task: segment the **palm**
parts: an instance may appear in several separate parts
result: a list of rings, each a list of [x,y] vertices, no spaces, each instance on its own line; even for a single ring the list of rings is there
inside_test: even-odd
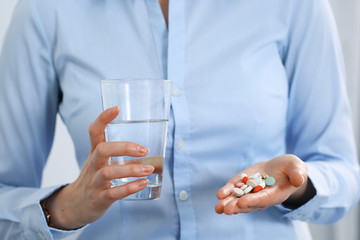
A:
[[[220,189],[217,195],[220,201],[216,206],[215,209],[217,213],[233,214],[240,213],[249,212],[260,209],[264,209],[270,206],[283,203],[287,199],[294,194],[303,183],[305,178],[307,177],[306,170],[306,165],[298,158],[292,155],[282,155],[266,162],[262,162],[254,164],[232,178],[224,187]],[[247,173],[249,176],[257,172],[265,172],[276,179],[276,183],[274,186],[268,187],[259,192],[247,194],[240,198],[235,197],[230,193],[236,183],[241,181],[240,176],[241,173]]]

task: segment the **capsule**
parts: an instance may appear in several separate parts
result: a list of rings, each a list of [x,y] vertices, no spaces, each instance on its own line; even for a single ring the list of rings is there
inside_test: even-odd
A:
[[[242,179],[246,176],[248,175],[246,173],[242,173],[240,176],[241,180]]]
[[[249,178],[250,177],[246,176],[242,178],[242,182],[246,184],[249,179]]]
[[[251,176],[250,175],[250,179],[261,178],[261,174],[260,173],[256,173]]]
[[[255,187],[253,191],[255,193],[259,192],[259,191],[263,190],[263,187],[259,185]]]
[[[249,186],[244,190],[245,195],[246,194],[247,194],[252,191],[253,187]]]

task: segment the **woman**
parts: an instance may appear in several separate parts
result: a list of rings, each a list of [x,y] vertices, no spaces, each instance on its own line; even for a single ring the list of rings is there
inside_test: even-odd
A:
[[[171,1],[167,12],[167,2],[159,1],[20,0],[4,44],[0,64],[0,102],[3,113],[0,122],[1,139],[0,198],[0,231],[4,238],[61,238],[82,230],[79,239],[248,239],[270,237],[274,239],[310,239],[304,220],[316,223],[332,223],[338,220],[356,204],[359,198],[359,175],[339,44],[328,4],[325,0],[225,1]],[[108,167],[106,163],[109,156],[119,155],[146,156],[148,148],[132,143],[105,143],[103,133],[106,126],[119,112],[117,106],[102,112],[99,85],[100,79],[121,78],[168,78],[174,82],[166,157],[161,198],[157,201],[131,202],[118,200],[146,187],[147,181],[140,181],[116,188],[110,188],[111,179],[132,176],[150,175],[154,168],[141,165]],[[51,147],[56,115],[59,111],[74,141],[78,162],[82,169],[78,179],[69,185],[40,189],[41,174]],[[243,172],[249,175],[264,171],[276,179],[276,184],[261,191],[237,198],[231,192]]]

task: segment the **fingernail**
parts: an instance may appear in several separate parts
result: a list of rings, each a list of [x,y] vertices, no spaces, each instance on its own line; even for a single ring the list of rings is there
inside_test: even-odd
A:
[[[149,151],[150,150],[146,147],[140,145],[139,144],[136,148],[137,151],[142,154],[147,154]]]
[[[115,106],[113,110],[115,113],[115,111],[119,111],[120,109],[120,107],[119,106]]]
[[[115,112],[119,110],[119,106],[115,106],[110,108],[107,110],[111,113]]]
[[[143,179],[137,182],[138,187],[142,188],[146,186],[147,185],[149,180],[147,179]]]
[[[302,178],[302,184],[301,184],[302,186],[305,182],[305,179],[303,175]]]
[[[144,173],[150,173],[154,171],[155,170],[154,166],[150,165],[143,165],[142,170]]]

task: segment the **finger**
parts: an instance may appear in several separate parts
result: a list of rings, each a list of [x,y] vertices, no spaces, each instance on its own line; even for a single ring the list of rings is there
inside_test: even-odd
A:
[[[271,189],[266,189],[259,192],[255,193],[248,194],[238,199],[237,204],[237,208],[242,209],[253,208],[254,210],[259,209],[264,209],[271,206],[278,204],[279,204],[283,201],[282,197],[284,197],[280,194],[277,194],[275,188]]]
[[[91,146],[91,152],[95,149],[98,144],[105,141],[105,135],[104,131],[108,123],[109,124],[119,113],[119,106],[114,106],[116,107],[112,107],[105,110],[97,117],[95,121],[90,124],[89,129],[89,134]]]
[[[122,199],[143,189],[148,185],[149,180],[144,178],[145,179],[140,179],[129,183],[127,184],[115,187],[109,189],[104,192],[106,199],[111,202]]]
[[[305,163],[303,163],[300,159],[297,161],[293,161],[289,163],[285,169],[285,173],[289,178],[291,185],[293,185],[295,187],[300,187],[303,183],[304,185],[305,180],[307,177],[307,168]]]
[[[96,147],[94,151],[94,154],[93,163],[96,167],[97,168],[101,168],[105,165],[106,165],[108,158],[112,156],[123,156],[142,157],[147,155],[149,151],[149,149],[148,148],[138,144],[131,142],[100,142]]]
[[[235,214],[244,213],[248,213],[252,212],[256,210],[261,210],[261,208],[257,208],[250,207],[246,208],[239,209],[235,212],[233,213]]]
[[[230,195],[231,195],[232,191],[233,187],[234,189],[234,184],[229,182],[226,185],[220,189],[219,190],[217,194],[217,198],[220,200],[224,199]]]
[[[237,213],[238,213],[239,209],[237,205],[237,202],[239,199],[235,197],[232,197],[230,201],[227,202],[224,206],[224,210],[223,210],[226,215],[231,215]]]
[[[253,202],[250,201],[244,197],[240,198],[236,198],[230,201],[224,206],[224,210],[223,210],[225,214],[229,215],[241,213],[247,213],[258,209],[262,209],[266,208],[262,206],[253,205]]]
[[[98,183],[103,183],[104,181],[108,181],[114,179],[130,177],[142,177],[147,176],[153,173],[154,169],[155,169],[154,166],[149,165],[135,164],[128,164],[126,165],[111,165],[103,167],[102,169],[97,172],[96,176],[98,180]]]
[[[220,201],[216,204],[215,209],[216,213],[220,214],[224,213],[224,207],[228,202],[233,200],[233,197],[229,196],[229,197],[224,199]]]

